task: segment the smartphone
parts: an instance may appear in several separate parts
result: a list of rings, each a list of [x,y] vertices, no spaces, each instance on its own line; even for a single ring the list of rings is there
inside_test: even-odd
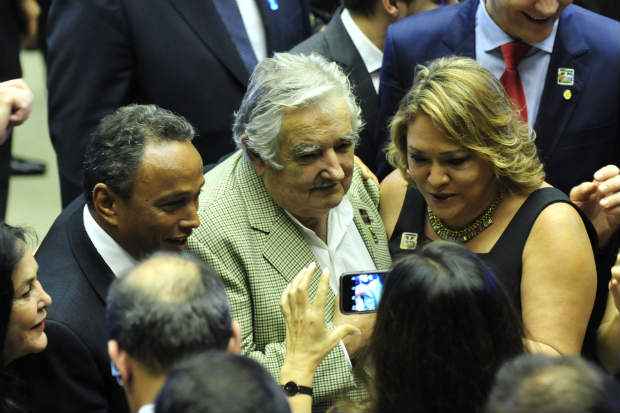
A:
[[[355,272],[345,273],[340,276],[339,281],[339,301],[340,309],[343,314],[350,314],[371,313],[377,311],[383,290],[384,280],[388,271],[378,271]]]

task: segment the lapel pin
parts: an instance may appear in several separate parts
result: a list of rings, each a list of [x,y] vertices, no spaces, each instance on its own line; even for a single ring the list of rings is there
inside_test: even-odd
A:
[[[271,11],[276,11],[279,9],[279,5],[278,0],[267,0],[267,2]]]
[[[570,89],[565,89],[563,93],[563,98],[568,101],[569,100],[572,98],[572,93]]]
[[[574,84],[575,71],[571,68],[558,68],[557,83],[558,85],[567,86],[573,86]]]
[[[416,233],[407,232],[403,232],[401,236],[400,245],[400,249],[403,250],[411,250],[416,248],[417,247],[418,239],[418,234]]]
[[[367,225],[371,225],[372,223],[372,221],[366,209],[361,208],[359,209],[360,217],[361,217],[363,222]]]

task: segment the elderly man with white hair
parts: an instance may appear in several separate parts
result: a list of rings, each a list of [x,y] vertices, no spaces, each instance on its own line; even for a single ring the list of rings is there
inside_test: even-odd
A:
[[[362,179],[361,172],[354,164],[354,149],[362,125],[360,113],[346,76],[337,66],[316,55],[306,56],[279,54],[257,65],[234,123],[233,134],[239,151],[205,175],[205,184],[199,202],[199,213],[202,223],[189,240],[189,248],[210,265],[222,276],[233,310],[233,315],[242,327],[242,352],[259,361],[277,378],[286,352],[285,326],[279,303],[282,292],[304,266],[313,261],[331,274],[330,284],[333,292],[326,301],[325,321],[329,327],[350,324],[356,325],[362,334],[347,337],[329,353],[317,370],[313,383],[294,383],[287,386],[290,397],[313,397],[313,411],[323,411],[342,395],[357,399],[365,395],[353,371],[352,365],[372,328],[373,316],[342,316],[336,308],[337,277],[344,272],[386,269],[391,265],[384,228],[378,213],[378,188],[374,182]],[[319,277],[315,276],[310,285],[311,296],[315,294]]]

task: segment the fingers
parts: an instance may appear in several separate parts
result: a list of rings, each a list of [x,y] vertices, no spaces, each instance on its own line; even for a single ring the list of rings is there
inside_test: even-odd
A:
[[[374,181],[377,185],[379,185],[379,181],[378,179],[374,174],[363,162],[359,157],[355,156],[355,164],[360,170],[362,174],[362,176],[365,181],[370,180]]]
[[[350,324],[343,324],[334,328],[331,332],[329,337],[329,341],[331,345],[330,348],[332,348],[341,340],[350,335],[361,335],[361,330],[358,328]]]
[[[596,194],[597,188],[597,184],[590,182],[584,182],[572,188],[570,192],[570,200],[575,203],[581,203],[589,201],[592,196]]]
[[[606,166],[601,168],[594,173],[594,179],[599,182],[602,182],[608,179],[618,175],[620,174],[620,169],[615,165],[608,165]]]
[[[321,274],[317,294],[314,305],[317,308],[324,308],[326,302],[329,289],[330,288],[329,283],[330,273],[328,270],[324,270]]]
[[[615,305],[619,312],[620,310],[620,282],[618,278],[614,278],[610,281],[609,286],[609,290],[614,300]]]

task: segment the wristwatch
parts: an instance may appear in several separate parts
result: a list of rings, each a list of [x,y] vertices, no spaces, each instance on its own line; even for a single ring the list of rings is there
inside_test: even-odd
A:
[[[310,387],[299,385],[293,381],[290,381],[285,384],[281,385],[282,388],[288,397],[294,396],[298,394],[303,394],[311,396],[313,395],[313,391],[312,387]]]

